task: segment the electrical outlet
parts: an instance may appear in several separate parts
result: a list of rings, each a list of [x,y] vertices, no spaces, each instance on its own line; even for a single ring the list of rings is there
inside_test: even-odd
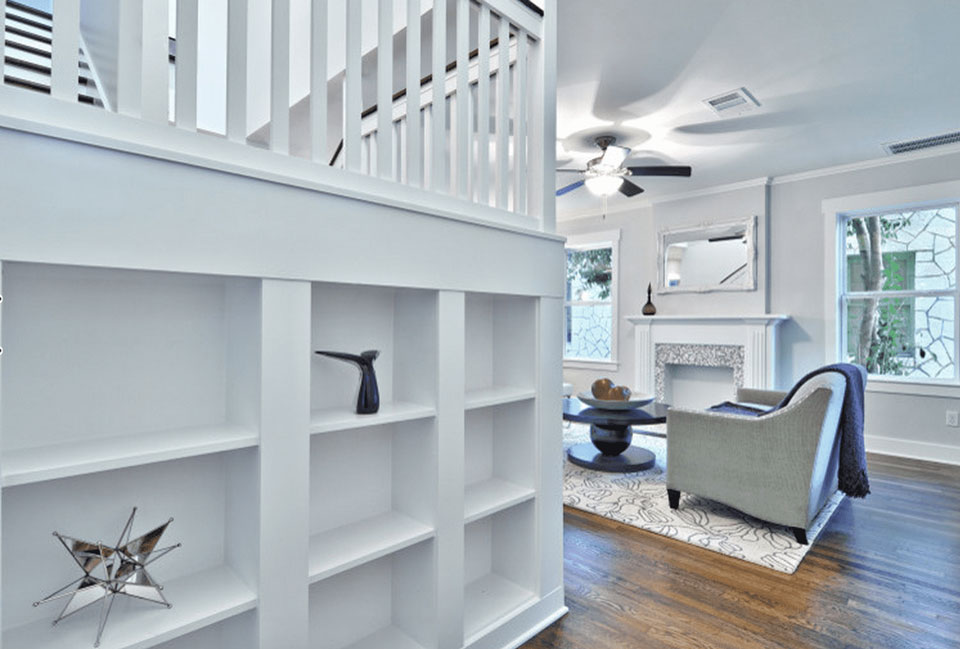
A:
[[[960,426],[960,414],[958,414],[958,411],[948,410],[946,413],[946,425],[952,427],[956,427]]]

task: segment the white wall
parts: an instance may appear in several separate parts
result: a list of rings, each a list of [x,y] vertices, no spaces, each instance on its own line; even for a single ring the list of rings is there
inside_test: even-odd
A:
[[[634,386],[634,337],[632,327],[624,320],[625,316],[639,314],[645,302],[648,283],[654,286],[653,301],[659,314],[763,313],[765,304],[766,268],[764,263],[758,264],[758,290],[744,293],[686,294],[657,295],[657,233],[660,228],[673,229],[720,221],[730,221],[754,215],[758,216],[758,248],[762,260],[765,240],[766,187],[760,184],[740,190],[661,203],[652,205],[640,201],[635,209],[608,215],[558,222],[558,230],[561,234],[570,235],[600,230],[621,229],[619,280],[618,367],[607,370],[565,370],[565,380],[573,383],[577,391],[587,389],[597,376],[608,376],[618,384]]]
[[[828,262],[824,247],[826,220],[820,208],[825,199],[960,179],[960,152],[936,157],[918,158],[856,170],[825,170],[824,175],[802,179],[774,179],[769,189],[769,237],[762,229],[758,238],[761,254],[768,249],[768,269],[761,263],[758,273],[762,287],[769,283],[768,306],[765,310],[766,293],[762,290],[750,293],[653,296],[659,314],[694,314],[733,312],[789,314],[792,320],[781,326],[776,384],[785,390],[804,374],[826,362],[825,322],[836,314],[824,312],[824,264]],[[762,214],[766,203],[764,186],[637,207],[634,211],[610,215],[604,220],[599,217],[559,222],[558,229],[563,235],[616,227],[622,229],[620,296],[620,316],[638,312],[646,299],[646,282],[656,280],[656,227],[671,227],[714,219],[723,220],[752,213]],[[960,410],[960,387],[951,396],[925,396],[885,393],[872,386],[867,393],[866,429],[868,450],[960,463],[960,429],[945,426],[945,409]],[[607,373],[618,382],[631,384],[633,373],[633,331],[622,325],[619,338],[620,365],[617,371]],[[565,379],[582,388],[602,372],[565,369]]]
[[[777,383],[786,386],[824,361],[826,347],[825,322],[836,314],[823,312],[824,265],[829,261],[823,243],[828,220],[821,213],[821,202],[826,199],[960,179],[960,153],[922,159],[774,185],[771,194],[770,257],[771,311],[792,315],[792,320],[783,326]],[[868,391],[866,423],[868,448],[878,451],[960,463],[960,429],[945,426],[945,410],[960,410],[960,392],[951,397],[914,396]]]

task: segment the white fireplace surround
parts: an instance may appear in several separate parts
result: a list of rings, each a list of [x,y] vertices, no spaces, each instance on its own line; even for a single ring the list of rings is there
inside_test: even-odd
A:
[[[777,352],[776,330],[779,324],[790,318],[784,314],[755,315],[662,315],[648,316],[636,315],[626,316],[626,320],[633,325],[635,338],[635,368],[634,389],[639,393],[655,395],[663,400],[665,367],[671,364],[713,367],[732,367],[737,387],[770,389],[774,387]]]

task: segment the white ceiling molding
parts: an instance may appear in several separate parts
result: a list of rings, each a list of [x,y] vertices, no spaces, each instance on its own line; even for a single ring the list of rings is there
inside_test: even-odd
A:
[[[710,187],[657,197],[651,197],[649,200],[651,204],[655,204],[718,194],[749,188],[769,185],[771,181],[771,177],[762,177],[754,179]]]
[[[770,184],[775,185],[795,182],[843,173],[856,171],[910,162],[915,160],[954,155],[960,153],[960,144],[953,144],[914,152],[901,154],[895,156],[889,155],[883,157],[847,164],[828,167],[792,174],[781,175],[773,178]]]
[[[564,214],[557,213],[557,221],[569,221],[622,213],[649,207],[656,204],[730,192],[748,188],[769,185],[771,180],[768,176],[754,179],[672,194],[656,197],[636,199],[629,203],[618,205],[605,211],[601,208],[592,208],[588,210]]]
[[[605,212],[600,208],[565,214],[558,213],[557,218],[558,222],[563,222],[626,212],[651,206],[655,204],[717,194],[766,184],[779,185],[839,174],[910,162],[922,159],[942,157],[960,154],[960,143],[894,156],[886,156],[860,162],[828,167],[792,174],[755,179],[651,198],[644,197],[626,205],[620,205]]]

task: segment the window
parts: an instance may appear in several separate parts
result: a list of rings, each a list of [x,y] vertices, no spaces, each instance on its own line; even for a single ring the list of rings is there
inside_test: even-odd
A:
[[[613,231],[568,238],[566,253],[565,326],[564,359],[568,366],[582,365],[588,368],[591,364],[616,362],[617,275],[619,231]]]
[[[842,262],[839,269],[840,343],[844,360],[865,365],[871,375],[956,383],[958,379],[957,341],[958,337],[958,292],[957,277],[958,207],[956,203],[845,214],[840,223]]]

